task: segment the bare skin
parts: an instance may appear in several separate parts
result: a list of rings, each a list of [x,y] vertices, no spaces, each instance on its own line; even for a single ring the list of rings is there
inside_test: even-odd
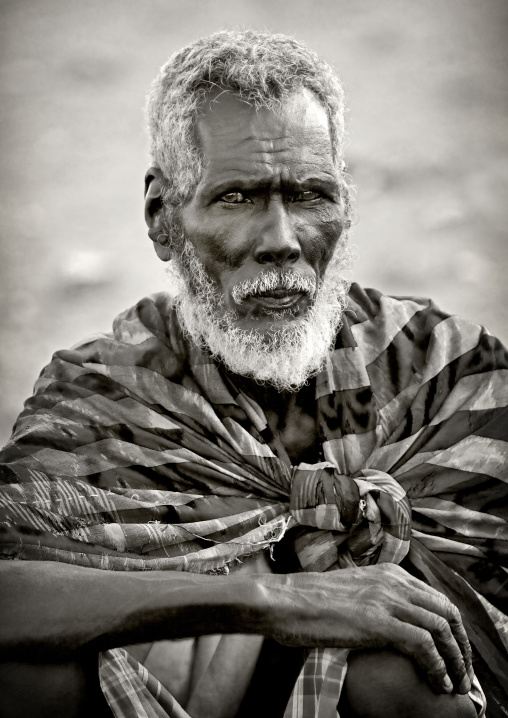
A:
[[[471,668],[469,647],[458,612],[448,600],[396,566],[384,565],[319,574],[256,574],[239,578],[159,572],[136,574],[109,572],[55,563],[5,562],[0,567],[3,588],[0,609],[3,618],[0,639],[1,658],[7,662],[59,664],[63,668],[76,659],[87,663],[87,657],[112,647],[143,641],[218,633],[262,634],[290,646],[334,646],[360,648],[392,646],[416,660],[436,693],[452,693],[453,687],[445,681],[448,674],[460,693],[470,689],[466,671]]]
[[[273,433],[280,441],[286,452],[288,462],[295,466],[303,462],[312,463],[318,461],[319,439],[316,415],[315,386],[312,381],[298,392],[279,392],[271,387],[258,385],[247,379],[237,376],[236,385],[253,398],[263,408],[268,423]]]
[[[303,315],[311,302],[309,295],[281,296],[276,300],[254,295],[238,305],[233,299],[232,290],[237,283],[256,277],[264,268],[292,269],[311,279],[317,280],[323,276],[343,229],[343,205],[333,160],[327,116],[321,105],[308,92],[295,95],[284,111],[255,110],[229,93],[222,93],[205,104],[203,117],[198,121],[197,133],[206,160],[201,179],[192,197],[180,212],[180,220],[186,237],[193,245],[209,276],[224,296],[226,307],[236,312],[238,326],[246,330],[253,329],[262,334],[272,331],[275,324],[292,321],[283,314],[290,307],[294,317]],[[160,200],[164,180],[158,168],[151,168],[145,177],[148,187],[145,208],[145,217],[149,226],[149,234],[161,259],[170,259],[166,249],[154,240],[167,230]]]
[[[260,634],[289,646],[332,646],[374,650],[352,661],[344,698],[352,715],[389,715],[360,704],[355,676],[363,675],[363,692],[368,694],[381,662],[388,666],[392,655],[409,667],[404,675],[396,664],[389,693],[393,705],[397,705],[401,675],[404,688],[401,707],[410,687],[416,705],[428,695],[447,700],[431,709],[434,716],[475,715],[459,696],[470,689],[471,652],[458,610],[443,596],[395,566],[385,564],[326,573],[270,574],[222,577],[168,572],[132,573],[108,572],[56,563],[4,562],[1,566],[0,680],[9,704],[3,707],[5,716],[59,716],[55,706],[65,706],[65,716],[108,714],[99,693],[96,669],[97,655],[103,650],[132,643],[219,633]],[[298,94],[277,115],[267,110],[255,111],[226,92],[212,102],[197,126],[205,161],[204,173],[181,218],[186,235],[224,296],[227,305],[237,311],[239,326],[264,333],[273,330],[273,312],[282,311],[293,298],[281,295],[280,302],[254,297],[235,307],[231,288],[267,267],[295,267],[305,276],[321,279],[342,230],[342,205],[333,165],[327,118],[323,109],[309,93]],[[317,427],[310,393],[283,394],[251,385],[251,391],[256,395],[292,463],[314,459],[317,443]],[[166,229],[160,197],[164,182],[159,169],[153,167],[147,174],[146,217],[153,241]],[[294,299],[294,313],[304,313],[311,299],[303,295]],[[155,243],[160,258],[169,259],[168,249]],[[415,664],[426,679],[414,682]],[[392,651],[380,658],[379,649]]]
[[[450,718],[475,718],[477,714],[473,704],[468,696],[455,694],[439,695],[430,690],[423,674],[415,663],[400,653],[386,649],[353,651],[348,658],[348,671],[339,706],[339,714],[345,718],[421,718],[432,716],[446,716]]]

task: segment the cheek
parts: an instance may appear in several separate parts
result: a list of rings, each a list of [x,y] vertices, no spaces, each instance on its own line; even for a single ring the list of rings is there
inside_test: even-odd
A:
[[[343,229],[343,224],[339,217],[324,216],[320,218],[318,222],[306,223],[300,226],[301,244],[306,260],[320,272],[327,266],[341,236]]]
[[[207,231],[197,230],[186,232],[186,240],[190,242],[209,276],[219,289],[224,292],[237,265],[233,256],[231,245],[229,241],[229,233],[224,231],[218,223],[208,223]]]
[[[228,286],[249,277],[253,271],[250,255],[252,246],[252,235],[256,236],[255,223],[243,216],[234,216],[221,218],[207,217],[200,222],[190,221],[185,222],[185,232],[187,240],[191,242],[198,256],[211,278],[227,293]],[[326,268],[341,236],[343,228],[341,219],[337,212],[327,209],[320,212],[292,214],[292,226],[294,234],[301,247],[302,252],[300,268],[307,264],[321,277]],[[260,268],[256,264],[255,271]]]
[[[217,263],[220,263],[223,257],[223,251],[224,243],[221,236],[221,229],[220,224],[197,212],[190,209],[184,209],[182,213],[182,223],[186,241],[192,245],[198,257],[208,270]]]

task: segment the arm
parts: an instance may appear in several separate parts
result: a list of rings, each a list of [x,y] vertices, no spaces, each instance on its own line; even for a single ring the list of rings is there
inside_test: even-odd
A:
[[[263,574],[224,577],[175,572],[113,572],[49,562],[6,562],[0,566],[2,586],[0,652],[3,659],[61,660],[75,656],[87,650],[98,651],[131,643],[216,633],[242,633],[267,635],[287,645],[360,648],[392,646],[413,657],[424,670],[436,691],[450,692],[453,686],[447,679],[448,673],[457,691],[466,692],[468,680],[463,678],[471,666],[469,645],[458,612],[445,597],[393,565],[346,569],[339,572],[279,575]]]
[[[257,604],[251,588],[244,581],[226,580],[222,577],[170,571],[136,572],[107,571],[54,562],[22,561],[0,561],[0,583],[2,587],[0,601],[0,660],[65,660],[87,650],[101,651],[132,643],[219,633],[248,632],[249,614]]]

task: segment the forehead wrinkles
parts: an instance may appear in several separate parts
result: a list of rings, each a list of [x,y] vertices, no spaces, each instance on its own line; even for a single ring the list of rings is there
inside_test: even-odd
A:
[[[309,178],[318,176],[333,182],[336,176],[330,145],[322,135],[313,133],[302,140],[300,134],[266,138],[251,136],[229,143],[215,142],[209,146],[204,154],[204,165],[205,175],[202,179],[207,183],[221,178],[226,180],[240,174],[246,177],[273,179],[275,181],[277,177],[290,177],[296,181],[304,181]]]
[[[220,144],[224,143],[225,149],[231,152],[241,151],[256,154],[262,153],[273,154],[290,152],[297,156],[301,154],[308,155],[317,155],[321,157],[331,149],[328,137],[324,133],[314,129],[295,127],[293,132],[291,127],[283,134],[274,132],[264,135],[260,132],[241,136],[236,132],[233,138],[225,134],[224,138],[217,137],[218,142],[211,149],[218,149]]]
[[[293,96],[275,110],[261,108],[257,110],[230,93],[224,93],[218,99],[206,105],[203,113],[197,122],[195,130],[198,144],[206,159],[217,158],[217,154],[238,152],[263,151],[269,154],[311,147],[316,144],[321,152],[331,153],[331,138],[328,118],[325,110],[316,98],[309,92],[303,92]]]

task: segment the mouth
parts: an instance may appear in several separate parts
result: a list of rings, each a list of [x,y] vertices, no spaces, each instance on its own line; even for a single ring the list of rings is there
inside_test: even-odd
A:
[[[302,291],[290,290],[286,288],[277,288],[255,294],[250,296],[249,299],[262,307],[272,310],[286,310],[292,307],[302,300],[305,295]]]

